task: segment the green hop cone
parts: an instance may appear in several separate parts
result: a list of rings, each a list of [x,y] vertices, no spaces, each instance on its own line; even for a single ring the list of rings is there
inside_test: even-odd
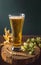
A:
[[[29,44],[25,42],[24,43],[23,45],[26,46]]]
[[[31,42],[35,42],[35,38],[31,38]]]
[[[41,49],[41,44],[40,43],[38,44]]]
[[[36,42],[32,43],[35,45],[33,46],[36,46]]]
[[[30,50],[29,54],[31,55],[32,53]]]
[[[24,46],[21,46],[21,50],[24,51],[25,51],[25,50]]]
[[[33,48],[32,47],[35,45],[31,42],[30,42],[29,47]]]
[[[39,42],[41,41],[41,38],[40,37],[36,37],[36,41]]]
[[[34,48],[32,48],[29,52],[29,54],[33,54],[34,52]]]

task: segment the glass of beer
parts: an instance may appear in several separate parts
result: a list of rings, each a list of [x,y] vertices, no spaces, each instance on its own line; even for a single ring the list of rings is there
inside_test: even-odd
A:
[[[22,44],[22,31],[24,22],[25,16],[25,14],[21,13],[23,14],[13,15],[9,15],[10,24],[13,37],[13,48],[16,49],[20,49],[20,48]]]

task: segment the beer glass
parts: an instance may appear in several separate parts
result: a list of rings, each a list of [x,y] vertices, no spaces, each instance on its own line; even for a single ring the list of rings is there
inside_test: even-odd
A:
[[[20,49],[20,48],[22,44],[22,32],[24,20],[25,18],[25,14],[21,13],[23,14],[11,15],[9,15],[10,24],[13,37],[13,45],[14,49]]]

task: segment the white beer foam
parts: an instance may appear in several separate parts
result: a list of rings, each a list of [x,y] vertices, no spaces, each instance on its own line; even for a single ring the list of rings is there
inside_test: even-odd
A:
[[[26,16],[22,13],[20,16],[15,16],[9,15],[9,19],[22,19]]]
[[[9,19],[22,19],[24,17],[22,16],[10,16]]]

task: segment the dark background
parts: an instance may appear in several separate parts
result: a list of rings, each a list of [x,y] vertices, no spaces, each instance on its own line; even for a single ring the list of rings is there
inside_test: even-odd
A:
[[[26,35],[41,35],[41,0],[0,0],[0,35],[3,35],[4,31],[4,27],[7,27],[7,29],[10,29],[10,27],[8,15],[14,13],[25,13],[25,17],[26,15],[25,20],[23,30],[23,34]]]

